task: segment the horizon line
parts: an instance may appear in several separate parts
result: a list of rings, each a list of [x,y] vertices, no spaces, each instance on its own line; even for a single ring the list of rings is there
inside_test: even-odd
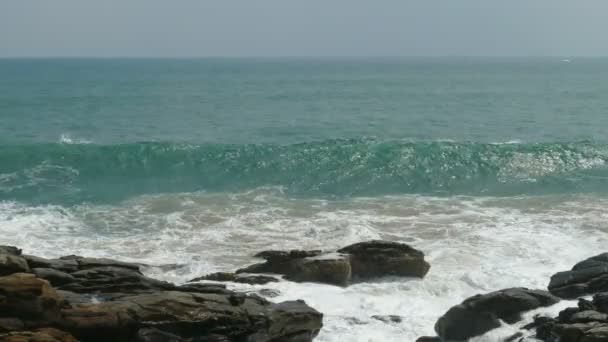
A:
[[[109,55],[105,56],[87,55],[16,55],[1,56],[0,54],[0,59],[319,59],[323,58],[332,59],[375,59],[373,58],[384,59],[415,58],[518,58],[560,58],[564,59],[573,58],[608,58],[608,55],[511,55],[282,55],[278,56],[262,55],[244,55],[240,56],[234,55],[218,55],[200,56],[196,55],[188,56],[178,56],[130,55]]]

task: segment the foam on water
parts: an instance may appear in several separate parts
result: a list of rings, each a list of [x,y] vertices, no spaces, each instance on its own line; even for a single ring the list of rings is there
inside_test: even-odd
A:
[[[421,335],[433,335],[433,324],[449,307],[474,294],[516,286],[546,288],[551,275],[587,257],[605,251],[608,210],[608,199],[588,195],[505,197],[434,197],[410,195],[342,200],[299,199],[287,196],[276,188],[262,188],[242,193],[189,193],[143,196],[115,205],[33,206],[15,202],[0,202],[0,231],[2,243],[20,246],[28,253],[50,257],[72,253],[134,261],[160,266],[147,269],[148,275],[179,283],[209,272],[229,271],[256,261],[250,256],[261,250],[299,248],[332,249],[359,241],[378,238],[407,242],[424,251],[432,267],[425,280],[394,278],[342,288],[318,284],[275,283],[262,286],[230,285],[241,290],[276,289],[282,294],[271,300],[303,299],[325,314],[324,327],[319,336],[318,341],[413,341]],[[476,342],[493,341],[512,332],[518,327],[506,326],[477,339]],[[371,318],[372,315],[398,315],[404,318],[402,323],[385,323]]]

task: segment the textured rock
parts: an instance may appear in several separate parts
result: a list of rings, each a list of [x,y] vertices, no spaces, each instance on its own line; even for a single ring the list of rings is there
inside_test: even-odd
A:
[[[41,258],[36,256],[28,255],[23,255],[23,257],[28,263],[31,268],[48,268],[67,273],[76,272],[79,268],[78,262],[75,260],[49,259]]]
[[[5,334],[0,334],[0,341],[7,342],[78,342],[72,335],[66,332],[51,328],[43,328],[32,331],[27,331],[13,332]]]
[[[15,256],[19,256],[22,254],[22,250],[16,247],[12,246],[10,246],[0,245],[0,254],[6,254]]]
[[[579,297],[587,294],[591,294],[599,292],[608,291],[608,253],[604,253],[585,260],[577,264],[569,271],[559,272],[552,276],[548,288],[551,293],[562,298],[570,299]]]
[[[439,336],[445,340],[462,341],[484,333],[500,326],[500,320],[510,323],[514,323],[520,319],[522,313],[540,307],[549,306],[556,303],[560,300],[545,291],[531,290],[524,288],[512,288],[481,295],[477,295],[467,299],[462,303],[449,309],[435,324],[435,330]]]
[[[252,275],[242,274],[223,272],[218,272],[190,280],[189,282],[204,281],[202,280],[225,282],[230,282],[243,283],[255,285],[261,285],[266,284],[272,282],[277,282],[280,280],[275,277],[271,276],[259,275]]]
[[[321,327],[322,315],[302,302],[288,302],[277,304],[271,304],[261,298],[244,296],[235,299],[229,296],[212,294],[196,294],[172,291],[167,291],[121,298],[120,300],[95,304],[80,304],[64,310],[62,325],[65,330],[74,332],[75,336],[88,341],[130,341],[142,334],[138,331],[145,326],[150,326],[163,332],[185,338],[201,337],[211,335],[225,336],[233,340],[264,341],[274,341],[284,337],[287,342],[291,335],[307,334],[313,338]],[[162,334],[157,332],[146,334],[157,336]]]
[[[355,244],[342,248],[337,252],[350,254],[352,273],[354,279],[363,281],[379,277],[389,276],[424,277],[431,267],[424,259],[424,253],[406,244],[387,241],[374,240]]]
[[[15,273],[26,272],[30,272],[29,266],[26,261],[22,257],[10,254],[0,254],[0,276],[4,276],[9,275]]]
[[[62,299],[47,281],[37,278],[33,274],[15,273],[8,276],[0,277],[0,316],[6,316],[8,313],[12,317],[29,320],[38,320],[55,321],[59,319],[62,303]]]
[[[75,282],[76,278],[69,274],[52,268],[33,268],[31,272],[39,278],[44,279],[50,282],[54,286],[61,286],[70,283]]]
[[[266,259],[266,262],[252,265],[236,271],[236,273],[272,273],[284,275],[285,279],[297,282],[313,282],[324,283],[341,286],[347,286],[354,282],[361,281],[368,281],[378,278],[390,276],[424,277],[431,266],[424,259],[424,253],[402,243],[383,241],[368,241],[344,247],[337,252],[324,254],[320,251],[303,251],[299,250],[285,251],[264,251],[255,256]]]

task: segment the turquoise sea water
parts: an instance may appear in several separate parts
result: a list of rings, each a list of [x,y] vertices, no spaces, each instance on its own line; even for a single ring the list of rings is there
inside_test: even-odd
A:
[[[194,191],[235,191],[263,186],[282,186],[292,195],[327,196],[376,195],[401,193],[446,194],[512,194],[608,191],[604,162],[608,156],[608,59],[580,59],[569,62],[547,58],[527,59],[437,58],[431,59],[211,59],[185,60],[125,59],[0,59],[0,198],[39,202],[67,202],[119,200],[147,193]]]
[[[510,287],[546,288],[551,275],[606,249],[608,229],[608,59],[574,59],[566,61],[559,58],[293,59],[0,59],[0,244],[21,246],[25,253],[51,257],[72,254],[112,258],[154,265],[146,270],[147,275],[179,283],[215,271],[231,271],[258,261],[251,256],[264,249],[334,249],[363,240],[380,239],[406,242],[423,251],[432,268],[425,279],[388,279],[341,288],[317,284],[273,283],[264,286],[281,292],[276,301],[302,299],[325,314],[324,325],[317,342],[402,342],[433,334],[433,323],[449,308],[471,295]],[[518,329],[506,325],[473,342],[499,342]],[[372,319],[372,315],[401,315],[403,323],[389,324]],[[229,283],[228,287],[255,292],[257,287]]]

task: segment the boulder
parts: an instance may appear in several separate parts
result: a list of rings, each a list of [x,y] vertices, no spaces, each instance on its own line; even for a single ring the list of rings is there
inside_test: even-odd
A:
[[[315,282],[343,286],[349,285],[351,281],[351,274],[350,261],[348,256],[334,253],[332,254],[321,255],[316,251],[295,251],[285,252],[268,251],[257,254],[261,256],[266,258],[266,262],[250,266],[236,271],[237,274],[246,273],[271,273],[284,275],[285,279],[296,282]]]
[[[0,245],[0,254],[6,254],[15,256],[19,256],[22,254],[22,250],[16,247],[12,246],[10,246]]]
[[[551,293],[561,298],[570,299],[576,298],[587,294],[591,294],[604,291],[608,291],[608,253],[604,253],[585,260],[577,264],[569,271],[559,272],[552,276],[548,288]]]
[[[521,319],[521,314],[529,310],[552,305],[558,302],[558,298],[545,291],[522,288],[512,288],[481,295],[477,295],[469,298],[460,304],[449,309],[435,324],[435,331],[442,339],[450,341],[462,341],[485,333],[500,326],[502,321],[513,323]]]
[[[0,276],[4,276],[16,273],[30,272],[30,269],[25,259],[19,256],[11,254],[0,254]]]
[[[233,340],[245,340],[253,342],[282,341],[291,341],[291,336],[306,334],[310,337],[309,342],[316,335],[321,327],[322,315],[302,302],[288,302],[277,304],[272,304],[258,297],[241,296],[236,298],[230,296],[213,294],[199,294],[171,291],[166,291],[120,298],[114,301],[95,304],[79,304],[63,310],[62,328],[73,333],[79,338],[88,341],[131,341],[141,337],[140,329],[150,327],[162,331],[153,333],[149,332],[145,336],[173,335],[183,338],[202,338],[210,335],[225,336]]]
[[[244,273],[271,273],[284,275],[284,279],[297,282],[315,282],[341,286],[348,286],[354,282],[367,281],[387,276],[424,277],[431,266],[424,259],[424,253],[402,243],[375,240],[356,244],[345,247],[333,253],[323,253],[317,250],[309,251],[298,250],[286,251],[267,251],[259,252],[256,256],[267,260],[263,263],[258,263],[236,271],[237,274]]]
[[[357,243],[343,248],[337,251],[350,255],[350,260],[353,279],[360,281],[364,281],[380,277],[391,276],[418,277],[423,278],[429,270],[430,266],[424,259],[424,253],[406,244],[387,241],[374,240],[372,241]]]
[[[8,276],[0,277],[0,316],[17,318],[27,320],[43,320],[52,322],[60,319],[60,310],[63,304],[62,299],[46,280],[36,278],[33,274],[19,273],[15,273]]]

